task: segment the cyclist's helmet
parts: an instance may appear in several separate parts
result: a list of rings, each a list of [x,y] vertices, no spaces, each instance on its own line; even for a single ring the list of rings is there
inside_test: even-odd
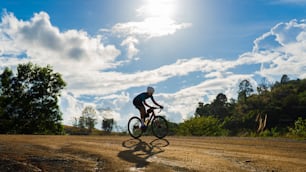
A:
[[[147,89],[147,93],[153,94],[154,92],[154,88],[152,87],[148,87]]]

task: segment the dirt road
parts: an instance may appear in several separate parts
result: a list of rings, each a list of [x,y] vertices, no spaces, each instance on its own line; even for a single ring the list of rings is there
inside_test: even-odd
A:
[[[0,135],[0,171],[108,171],[198,171],[268,171],[272,172],[281,171],[306,171],[306,141],[300,141],[281,139],[245,138],[219,137],[167,137],[161,141],[153,137],[143,137],[137,140],[124,136],[41,136],[15,135]]]

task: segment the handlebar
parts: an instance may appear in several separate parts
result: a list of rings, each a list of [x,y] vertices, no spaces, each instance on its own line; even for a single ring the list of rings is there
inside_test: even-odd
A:
[[[158,109],[160,109],[158,113],[160,113],[161,112],[163,108],[157,107],[151,107],[149,108],[150,112],[153,112],[153,110]]]

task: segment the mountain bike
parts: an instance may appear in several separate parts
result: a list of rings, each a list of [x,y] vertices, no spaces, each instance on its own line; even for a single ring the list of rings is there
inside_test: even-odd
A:
[[[144,123],[146,127],[143,130],[141,127],[141,120],[138,116],[134,116],[129,119],[128,124],[128,131],[131,136],[132,137],[136,139],[142,136],[145,132],[151,128],[153,135],[160,139],[164,138],[168,133],[168,123],[166,119],[162,116],[156,115],[155,114],[154,110],[159,109],[160,109],[161,112],[161,109],[156,107],[151,107],[153,108],[149,108],[147,112],[149,115],[148,119]]]

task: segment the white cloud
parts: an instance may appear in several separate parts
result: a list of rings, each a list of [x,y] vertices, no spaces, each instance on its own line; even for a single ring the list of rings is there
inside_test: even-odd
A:
[[[297,78],[305,78],[306,65],[305,61],[306,53],[306,39],[305,35],[306,31],[306,21],[304,20],[299,21],[295,20],[292,20],[286,23],[280,23],[273,27],[271,30],[255,40],[254,43],[253,53],[247,54],[240,57],[240,60],[247,61],[254,61],[251,63],[258,63],[262,66],[260,71],[257,71],[257,73],[274,81],[280,78],[280,75],[285,74],[290,75]],[[270,37],[274,38],[273,42],[274,46],[267,47],[261,43],[265,42],[270,42],[266,40],[272,39]]]
[[[109,108],[113,110],[120,111],[122,107],[130,101],[130,97],[129,93],[123,92],[122,92],[118,94],[114,94],[106,95],[107,96],[96,97],[95,102],[99,105],[96,107],[102,109]]]
[[[5,13],[2,18],[2,21],[0,26],[1,36],[1,48],[0,52],[3,54],[0,57],[2,61],[7,60],[2,57],[4,52],[11,54],[13,59],[18,60],[17,56],[23,53],[27,58],[27,60],[43,65],[50,64],[60,71],[66,74],[75,72],[76,73],[83,72],[78,69],[95,70],[100,70],[115,67],[120,62],[115,62],[116,58],[121,52],[112,45],[103,46],[100,34],[94,37],[89,36],[85,31],[69,30],[65,32],[60,32],[59,29],[51,24],[48,14],[44,12],[34,14],[35,15],[29,21],[18,20],[14,15]]]
[[[119,23],[114,26],[113,25],[112,31],[113,33],[121,35],[131,35],[135,36],[144,37],[145,39],[149,39],[154,37],[158,37],[165,36],[173,34],[178,30],[186,28],[191,26],[191,24],[189,23],[183,23],[179,24],[177,23],[173,20],[169,18],[159,18],[153,17],[151,18],[147,18],[143,21],[139,22],[135,22]]]
[[[121,114],[113,110],[109,109],[106,109],[99,112],[100,113],[100,117],[98,118],[98,122],[100,122],[105,119],[114,119],[114,121],[118,122],[119,120],[119,123],[122,119],[120,115]]]
[[[134,55],[135,57],[139,51],[136,47],[135,45],[139,43],[138,39],[137,39],[134,37],[130,36],[128,37],[124,40],[122,41],[121,46],[127,46],[127,53],[128,51],[127,55],[129,60],[133,59]]]

